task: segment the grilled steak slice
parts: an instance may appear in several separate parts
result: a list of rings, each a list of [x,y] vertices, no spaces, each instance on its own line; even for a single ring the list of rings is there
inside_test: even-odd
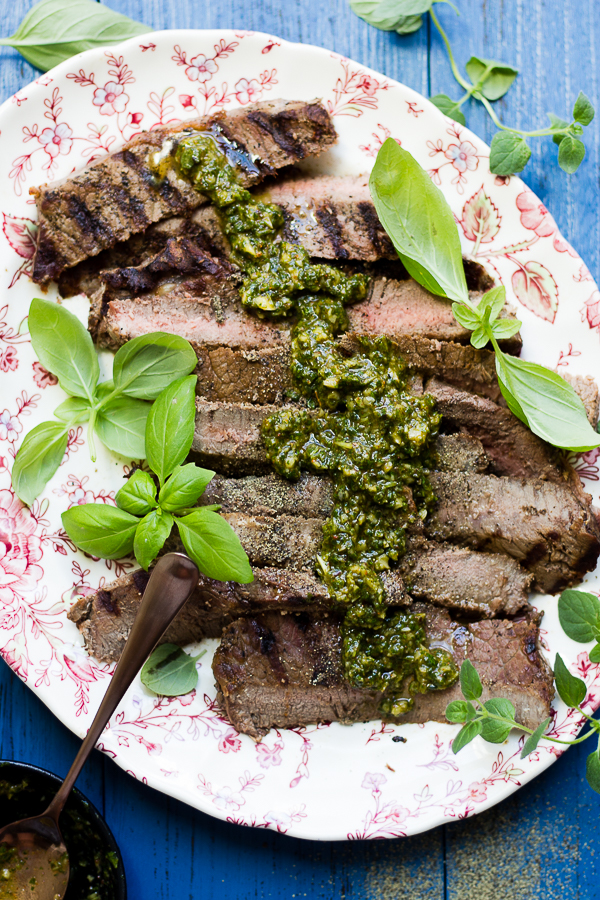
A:
[[[571,375],[566,372],[561,374],[563,378],[570,384],[581,399],[587,412],[588,419],[594,428],[597,426],[600,412],[600,395],[598,385],[592,376]]]
[[[278,100],[255,104],[244,108],[142,133],[131,139],[121,150],[94,164],[62,184],[41,186],[35,192],[40,227],[33,274],[33,280],[42,285],[57,277],[66,269],[166,217],[187,213],[207,200],[171,170],[161,183],[156,180],[148,166],[148,154],[161,148],[165,140],[174,140],[184,131],[209,130],[239,171],[242,182],[248,186],[270,174],[307,156],[317,154],[334,143],[337,138],[329,115],[318,101],[308,103]]]
[[[293,727],[321,722],[339,721],[347,724],[380,718],[381,692],[353,687],[343,679],[341,634],[335,616],[313,617],[306,614],[288,615],[268,613],[260,616],[239,619],[226,627],[213,660],[213,670],[218,689],[218,698],[228,718],[237,730],[258,740],[273,727]],[[493,696],[507,697],[515,704],[517,720],[528,727],[536,727],[549,713],[553,690],[551,673],[537,649],[538,619],[532,616],[512,620],[491,620],[463,626],[453,622],[445,611],[414,604],[414,611],[427,611],[427,638],[449,648],[459,666],[465,658],[470,658],[478,670],[484,686],[483,700]],[[422,722],[429,720],[444,721],[447,702],[461,697],[459,685],[446,690],[417,696],[414,710],[397,721]]]
[[[439,502],[426,523],[426,533],[435,540],[456,542],[463,545],[509,554],[534,575],[536,588],[546,593],[554,593],[580,581],[584,574],[594,569],[600,552],[600,530],[589,496],[584,504],[569,486],[546,481],[527,481],[491,475],[437,472],[431,474],[431,482]]]

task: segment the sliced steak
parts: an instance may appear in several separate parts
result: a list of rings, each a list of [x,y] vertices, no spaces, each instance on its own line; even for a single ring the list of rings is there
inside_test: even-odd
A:
[[[341,633],[335,616],[313,617],[303,614],[267,613],[260,616],[239,619],[225,628],[213,665],[219,700],[228,718],[237,730],[258,740],[273,727],[282,728],[334,721],[350,723],[380,718],[381,692],[353,687],[343,678]],[[427,636],[429,641],[448,648],[459,666],[465,658],[470,658],[478,670],[484,686],[483,700],[496,696],[510,698],[515,705],[517,719],[526,726],[535,728],[549,713],[553,693],[552,674],[537,649],[538,619],[532,616],[511,620],[493,620],[458,626],[445,611],[414,604],[414,611],[427,611]],[[420,722],[431,720],[445,721],[445,710],[447,703],[462,696],[458,685],[444,691],[417,695],[414,710],[397,721]]]
[[[162,182],[155,179],[148,165],[148,154],[160,149],[166,140],[176,141],[178,136],[198,130],[210,131],[239,172],[242,182],[248,186],[284,167],[308,156],[318,154],[335,142],[337,136],[329,115],[321,103],[276,100],[251,105],[247,107],[141,133],[125,144],[121,150],[90,166],[81,173],[60,184],[45,185],[32,191],[36,198],[40,226],[33,275],[34,281],[41,284],[57,279],[62,271],[146,228],[149,224],[170,216],[187,213],[207,200],[171,170]]]

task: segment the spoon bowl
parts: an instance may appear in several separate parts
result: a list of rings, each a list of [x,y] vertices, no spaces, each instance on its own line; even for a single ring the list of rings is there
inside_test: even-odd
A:
[[[2,830],[2,844],[6,846],[4,866],[11,872],[10,885],[9,889],[14,897],[25,897],[35,891],[36,900],[53,900],[57,897],[63,897],[67,889],[69,878],[69,857],[65,842],[54,820],[46,816],[29,817],[15,822]]]

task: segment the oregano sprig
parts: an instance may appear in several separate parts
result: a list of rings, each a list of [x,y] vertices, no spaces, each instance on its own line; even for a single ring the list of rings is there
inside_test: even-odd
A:
[[[146,458],[146,448],[144,436],[152,401],[174,380],[193,371],[198,361],[190,344],[182,337],[162,332],[156,332],[135,338],[117,351],[113,363],[113,380],[99,383],[99,362],[90,334],[76,316],[60,304],[36,297],[31,304],[28,321],[32,345],[42,365],[57,377],[60,385],[69,396],[54,412],[57,421],[43,422],[26,435],[18,451],[12,471],[12,487],[22,501],[30,505],[57,470],[64,456],[70,428],[88,421],[88,441],[92,462],[96,459],[95,437],[99,438],[110,450],[133,459]]]
[[[354,12],[370,24],[382,30],[394,30],[401,35],[416,32],[423,24],[423,15],[429,15],[444,44],[454,77],[465,93],[456,100],[442,92],[429,98],[445,115],[466,126],[466,120],[462,108],[471,97],[482,104],[499,131],[493,137],[490,155],[490,171],[503,177],[521,172],[529,161],[531,150],[526,138],[551,136],[558,147],[558,164],[568,174],[575,173],[585,156],[585,146],[581,138],[594,117],[595,111],[590,99],[582,92],[576,97],[570,121],[548,112],[550,125],[530,132],[504,125],[491,105],[508,92],[519,73],[515,66],[473,55],[465,65],[466,75],[461,74],[455,61],[451,45],[434,9],[435,4],[449,0],[348,0]],[[455,4],[449,3],[458,15]]]
[[[578,452],[586,451],[600,446],[600,438],[589,422],[583,403],[570,384],[546,367],[504,353],[498,342],[515,334],[522,324],[519,320],[501,316],[505,303],[505,288],[498,286],[484,294],[478,303],[470,299],[465,278],[458,229],[451,210],[441,192],[410,153],[388,138],[379,150],[369,183],[371,193],[379,218],[410,275],[432,293],[453,300],[453,313],[458,322],[471,332],[471,345],[480,349],[491,343],[494,349],[499,386],[510,410],[537,435],[554,446]]]

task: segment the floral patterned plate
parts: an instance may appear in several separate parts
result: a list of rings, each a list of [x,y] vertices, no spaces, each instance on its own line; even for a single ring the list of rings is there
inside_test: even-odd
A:
[[[92,561],[76,550],[61,528],[60,512],[74,504],[90,501],[111,503],[132,462],[101,451],[97,464],[90,464],[83,427],[71,430],[66,457],[42,496],[27,510],[12,494],[9,469],[25,432],[50,414],[64,397],[54,378],[34,358],[27,330],[27,306],[38,291],[29,280],[35,240],[35,210],[28,188],[65,176],[119,146],[139,130],[268,98],[324,99],[339,131],[339,145],[311,166],[316,171],[352,175],[368,171],[383,140],[390,135],[411,151],[443,191],[456,216],[466,256],[479,260],[504,284],[523,321],[524,355],[564,372],[599,375],[600,295],[584,263],[560,235],[550,214],[518,178],[495,178],[488,170],[488,147],[466,129],[449,120],[419,94],[334,53],[249,32],[189,30],[157,33],[130,40],[112,51],[94,50],[73,58],[15,95],[0,109],[0,208],[3,216],[0,333],[0,652],[11,667],[68,727],[82,737],[105,689],[112,668],[86,656],[78,632],[65,616],[73,601],[133,567],[131,562]],[[198,691],[181,699],[156,699],[136,681],[102,738],[102,749],[133,776],[214,816],[312,839],[378,838],[414,834],[455,818],[463,818],[497,803],[552,763],[558,752],[546,743],[524,761],[518,759],[523,739],[515,736],[499,747],[477,739],[455,758],[450,745],[457,726],[435,723],[394,727],[376,722],[345,727],[337,724],[271,732],[260,745],[239,734],[219,715],[208,653],[202,660]],[[559,630],[555,598],[532,597],[534,604],[544,610],[543,641],[549,660],[558,650],[590,687],[586,703],[591,710],[600,700],[600,668]],[[598,450],[573,459],[582,479],[598,500]],[[554,735],[574,735],[580,723],[556,702],[552,727]],[[86,319],[86,300],[77,298],[68,305]],[[598,592],[598,576],[587,576],[586,586]]]

